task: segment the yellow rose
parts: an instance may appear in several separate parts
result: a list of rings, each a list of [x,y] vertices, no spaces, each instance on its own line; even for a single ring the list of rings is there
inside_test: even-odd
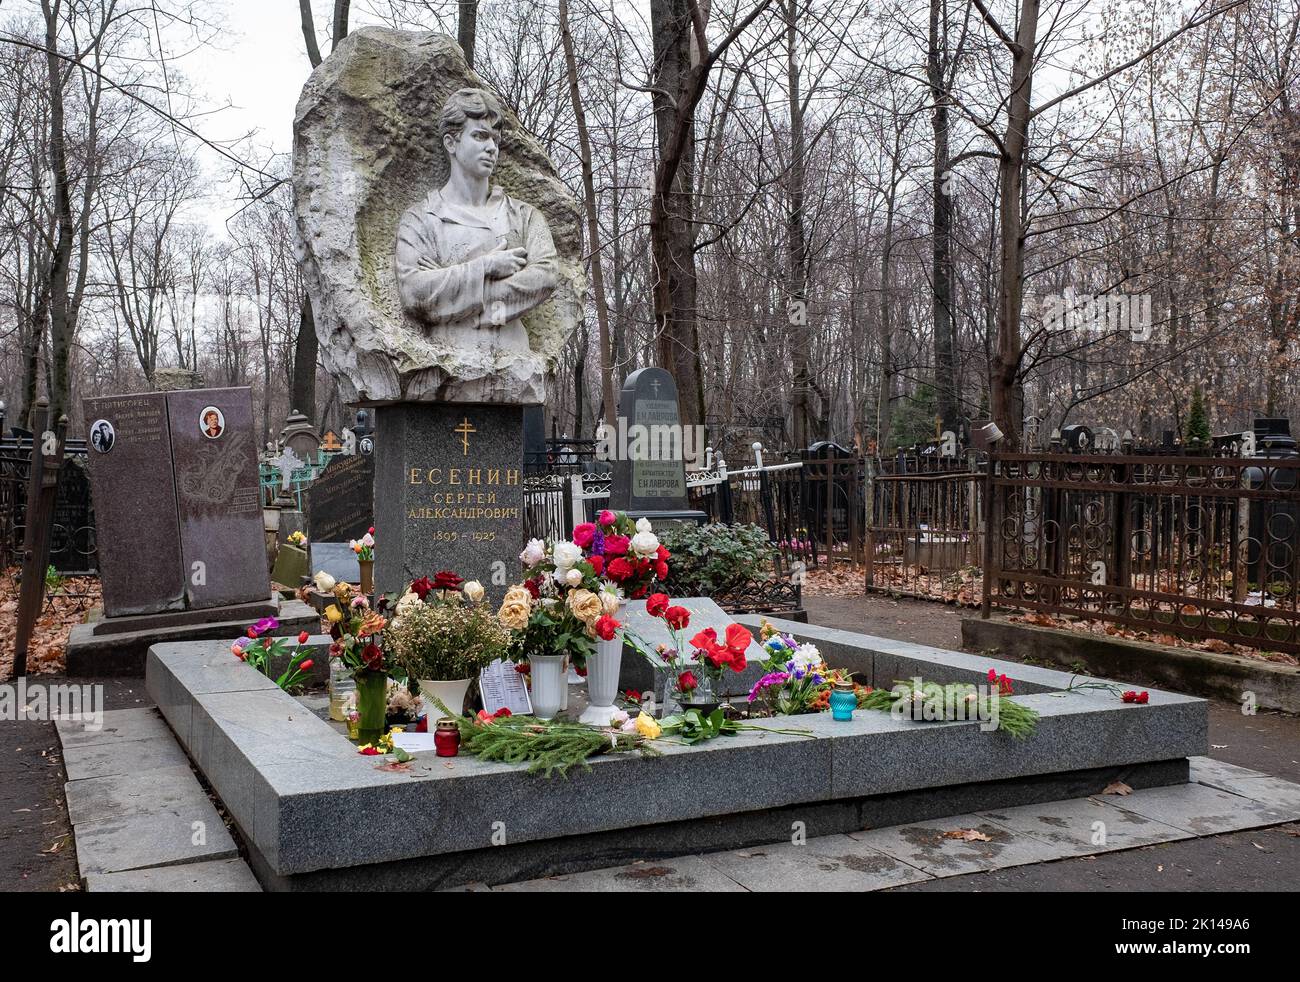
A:
[[[501,624],[507,629],[521,631],[527,628],[531,611],[531,606],[527,601],[516,598],[512,599],[507,597],[499,611],[498,618]]]
[[[531,607],[532,595],[527,588],[521,585],[517,585],[510,588],[505,595],[505,601],[510,601],[526,603]]]
[[[662,733],[662,729],[659,723],[651,716],[645,712],[641,712],[635,721],[635,727],[637,732],[644,737],[651,740],[658,739]]]
[[[590,627],[605,612],[599,596],[590,590],[578,589],[568,594],[566,603],[577,619]]]
[[[325,612],[327,620],[332,624],[340,623],[343,619],[343,613],[337,605],[330,605]]]

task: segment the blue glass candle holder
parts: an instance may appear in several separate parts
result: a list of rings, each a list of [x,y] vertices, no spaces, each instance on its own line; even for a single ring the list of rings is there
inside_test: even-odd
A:
[[[857,707],[857,698],[852,681],[837,681],[833,685],[829,701],[833,719],[837,721],[851,721],[853,717],[853,712]]]

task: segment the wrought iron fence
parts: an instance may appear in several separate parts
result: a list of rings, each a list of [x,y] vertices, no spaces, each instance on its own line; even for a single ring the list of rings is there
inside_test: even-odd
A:
[[[986,484],[992,510],[984,552],[983,613],[995,605],[1101,620],[1140,630],[1198,639],[1211,638],[1266,649],[1300,653],[1300,459],[1183,456],[1034,454],[995,454]]]
[[[93,506],[86,467],[86,450],[85,440],[68,440],[65,445],[52,526],[49,564],[62,574],[82,574],[96,572],[98,567]],[[30,437],[7,436],[0,440],[0,568],[19,562],[23,546],[32,444]]]

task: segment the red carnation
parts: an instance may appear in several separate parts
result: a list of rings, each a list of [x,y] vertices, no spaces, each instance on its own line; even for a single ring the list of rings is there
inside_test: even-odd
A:
[[[1139,704],[1147,704],[1149,700],[1149,693],[1144,690],[1136,694],[1134,701]]]
[[[1131,689],[1127,691],[1123,692],[1121,698],[1123,703],[1133,703],[1137,701],[1137,693]]]
[[[607,576],[617,582],[623,582],[630,578],[634,575],[634,569],[627,559],[622,556],[618,556],[609,562],[605,568],[605,572]]]
[[[665,611],[664,616],[670,628],[677,630],[683,629],[689,625],[690,617],[690,611],[682,606],[676,605],[670,607]]]
[[[604,566],[604,557],[600,555],[593,555],[587,560],[592,567],[594,575],[600,576],[603,572]]]
[[[667,579],[669,568],[667,563],[663,561],[660,561],[655,564],[655,574],[656,578],[662,581]]]
[[[646,600],[646,611],[650,616],[661,617],[667,609],[670,603],[670,599],[665,593],[654,593]]]
[[[596,620],[594,627],[596,633],[599,638],[605,641],[610,641],[614,639],[616,630],[621,626],[617,620],[609,615],[603,615]]]
[[[538,599],[540,596],[540,586],[538,581],[535,577],[524,581],[523,585],[529,592],[533,599]]]
[[[493,718],[502,718],[512,716],[511,710],[507,707],[502,707],[493,714]]]
[[[600,524],[607,527],[615,524],[617,520],[616,514],[612,511],[608,509],[604,509],[599,513],[598,520]]]
[[[656,555],[657,560],[665,562],[670,558],[670,553],[666,546],[661,544],[658,548]]]
[[[604,553],[607,557],[616,556],[625,556],[629,547],[629,537],[617,534],[610,534],[605,536],[604,541]]]
[[[574,528],[572,540],[574,544],[583,549],[589,548],[593,542],[596,530],[595,523],[584,522],[579,524]]]

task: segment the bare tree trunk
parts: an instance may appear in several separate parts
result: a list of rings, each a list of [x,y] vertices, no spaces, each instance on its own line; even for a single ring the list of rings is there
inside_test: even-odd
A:
[[[1000,256],[998,314],[998,339],[991,376],[991,414],[1006,436],[1005,450],[1019,450],[1024,413],[1023,392],[1019,378],[1022,347],[1020,327],[1023,299],[1024,234],[1023,219],[1024,178],[1039,0],[1023,0],[1015,41],[1011,46],[1012,70],[1007,125],[999,158],[999,210]]]
[[[605,421],[613,422],[618,410],[614,395],[614,381],[611,354],[609,316],[603,274],[597,198],[595,192],[590,139],[584,109],[579,92],[576,60],[570,24],[567,0],[559,0],[559,20],[568,78],[569,93],[577,129],[584,196],[591,275],[598,327],[599,368],[601,372],[603,416]]]
[[[316,374],[318,351],[318,341],[315,328],[313,311],[309,300],[304,293],[300,305],[300,323],[295,348],[291,403],[290,409],[296,409],[314,423],[318,422],[316,414]]]
[[[467,64],[472,69],[474,65],[478,0],[458,0],[458,11],[457,40],[464,53]],[[567,30],[567,11],[561,11],[562,30]]]
[[[301,27],[309,60],[313,68],[321,64],[322,58],[315,34],[314,20],[312,11],[311,0],[299,0]]]
[[[792,362],[792,383],[791,400],[793,441],[796,448],[809,446],[809,392],[812,384],[809,355],[812,333],[807,294],[808,260],[804,218],[805,174],[805,148],[804,115],[801,96],[797,41],[798,0],[786,0],[787,84],[791,148],[790,169],[786,179],[787,193],[787,262],[788,322],[790,327]]]
[[[932,186],[933,220],[932,256],[932,308],[935,362],[935,383],[939,413],[944,429],[956,430],[960,418],[955,351],[954,320],[952,311],[954,274],[951,253],[953,176],[949,173],[949,127],[946,73],[946,27],[943,18],[945,0],[930,0],[930,10],[927,73],[933,103],[932,124],[934,139]]]
[[[49,286],[51,361],[49,365],[51,419],[57,419],[67,411],[70,399],[69,359],[75,323],[69,288],[71,259],[75,234],[71,210],[69,177],[64,129],[64,106],[58,47],[58,22],[61,0],[41,0],[46,27],[46,56],[49,97],[50,128],[49,155],[54,198],[53,208],[57,225],[57,238],[51,259]]]

